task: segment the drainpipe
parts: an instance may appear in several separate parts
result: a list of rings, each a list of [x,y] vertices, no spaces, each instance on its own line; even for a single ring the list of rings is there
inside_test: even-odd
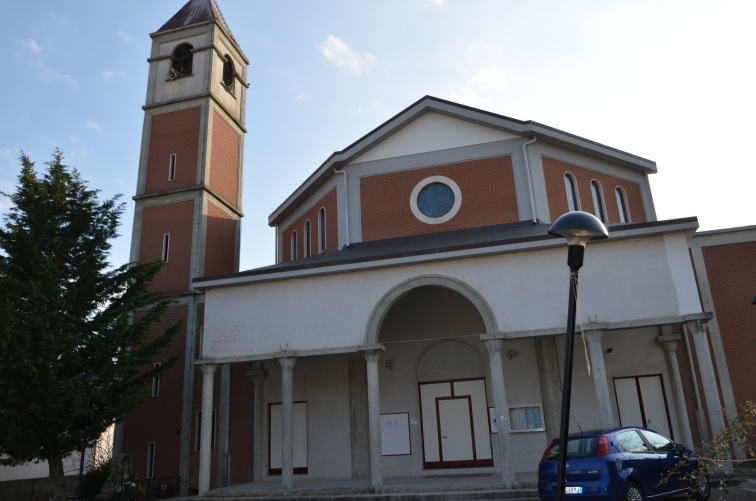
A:
[[[527,151],[527,146],[536,142],[538,138],[534,137],[522,144],[522,150],[525,163],[527,181],[528,185],[530,199],[530,203],[532,216],[532,222],[537,224],[538,220],[536,210],[536,206],[534,198],[534,192],[532,180],[532,177],[529,159]]]
[[[349,207],[347,176],[346,170],[342,169],[334,169],[334,174],[343,174],[344,184],[344,204],[345,226],[345,247],[349,247],[351,242],[350,241]]]

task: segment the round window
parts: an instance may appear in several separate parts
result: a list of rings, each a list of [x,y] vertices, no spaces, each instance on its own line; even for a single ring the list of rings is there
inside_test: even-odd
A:
[[[428,224],[439,224],[447,221],[455,216],[461,205],[461,193],[456,183],[447,177],[441,176],[431,176],[418,183],[413,190],[410,200],[410,204],[413,214],[421,221]]]

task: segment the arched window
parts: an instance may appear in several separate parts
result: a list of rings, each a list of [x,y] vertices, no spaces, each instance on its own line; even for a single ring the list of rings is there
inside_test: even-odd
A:
[[[606,220],[601,192],[601,188],[598,182],[594,180],[595,181],[591,181],[591,188],[594,206],[595,214],[605,224]]]
[[[577,194],[576,184],[574,179],[571,174],[565,174],[564,179],[567,198],[568,208],[570,212],[574,211],[579,210],[579,206]]]
[[[615,190],[618,209],[619,213],[620,223],[626,223],[630,221],[625,192],[619,186]]]
[[[311,224],[310,220],[306,220],[304,226],[304,250],[303,255],[305,258],[311,256]]]
[[[318,214],[318,226],[319,252],[322,252],[326,250],[327,243],[326,240],[326,210],[324,207],[320,207]]]
[[[190,75],[192,74],[192,69],[193,53],[192,55],[193,46],[187,43],[184,43],[176,47],[171,57],[171,72],[170,76],[174,78],[179,76]]]
[[[291,260],[295,260],[299,257],[297,256],[298,238],[297,232],[296,230],[292,232],[291,237],[291,247],[290,252]]]
[[[235,70],[233,62],[230,56],[226,54],[223,69],[223,79],[222,81],[224,85],[228,90],[233,91],[235,79]]]

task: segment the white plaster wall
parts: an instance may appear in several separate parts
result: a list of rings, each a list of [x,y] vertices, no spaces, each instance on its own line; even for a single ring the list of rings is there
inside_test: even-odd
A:
[[[566,248],[561,247],[503,255],[393,267],[207,290],[202,358],[216,358],[272,355],[284,351],[300,351],[360,346],[366,342],[366,326],[381,297],[406,280],[425,275],[442,275],[460,280],[477,291],[494,311],[500,332],[523,333],[545,329],[563,329],[566,321],[569,272],[566,263]],[[695,283],[684,234],[592,243],[586,250],[585,266],[581,271],[578,322],[630,322],[700,312],[700,307],[691,295]]]
[[[337,356],[298,358],[293,370],[294,382],[294,402],[307,402],[308,456],[308,478],[351,478],[349,403],[347,360],[345,355]],[[264,362],[268,374],[264,389],[264,453],[264,471],[268,479],[280,480],[280,476],[271,477],[267,475],[269,460],[269,421],[268,404],[281,402],[281,370],[277,360]]]
[[[401,133],[394,134],[356,159],[351,163],[356,163],[422,153],[432,151],[448,149],[464,146],[517,138],[518,136],[475,124],[434,112],[426,112],[401,130]]]

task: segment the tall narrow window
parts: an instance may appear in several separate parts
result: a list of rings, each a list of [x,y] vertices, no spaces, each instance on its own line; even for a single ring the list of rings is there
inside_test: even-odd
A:
[[[615,190],[620,221],[622,223],[626,223],[630,221],[629,215],[627,207],[627,202],[625,193],[619,186]]]
[[[574,178],[569,174],[565,174],[564,179],[567,199],[568,207],[568,211],[572,212],[573,211],[579,210],[579,208],[576,185]]]
[[[195,442],[195,451],[200,452],[201,433],[202,415],[202,411],[198,410],[196,413],[196,424],[195,431],[196,429]],[[215,440],[216,418],[216,410],[213,408],[211,418],[211,451],[215,449]]]
[[[325,251],[327,243],[326,240],[326,208],[320,208],[318,215],[318,230],[319,248],[319,252]]]
[[[163,262],[168,262],[169,256],[170,239],[170,235],[171,234],[167,233],[163,235],[163,239],[162,252],[161,257]]]
[[[176,48],[171,57],[171,69],[169,75],[170,78],[175,78],[180,76],[191,75],[192,71],[193,53],[192,55],[193,46],[187,43],[176,46]]]
[[[311,257],[311,224],[310,220],[306,220],[304,226],[304,248],[303,257]]]
[[[156,442],[148,442],[147,453],[147,464],[145,478],[153,478],[154,474],[154,470],[156,449]]]
[[[298,240],[298,236],[296,230],[292,232],[291,237],[291,248],[290,252],[291,260],[295,260],[298,258],[297,254]]]
[[[606,222],[606,220],[601,192],[601,187],[597,181],[591,181],[591,188],[594,206],[595,214],[602,222]]]
[[[161,376],[157,375],[152,378],[152,387],[151,396],[153,397],[157,397],[159,396],[160,384],[160,377]],[[154,368],[157,368],[156,369],[161,367],[161,363],[154,363]]]
[[[176,154],[172,154],[170,155],[169,164],[169,168],[168,179],[169,181],[173,181],[175,180],[176,168]]]
[[[235,78],[235,70],[233,62],[230,56],[226,54],[223,69],[223,78],[222,82],[225,88],[233,93],[234,88]]]

